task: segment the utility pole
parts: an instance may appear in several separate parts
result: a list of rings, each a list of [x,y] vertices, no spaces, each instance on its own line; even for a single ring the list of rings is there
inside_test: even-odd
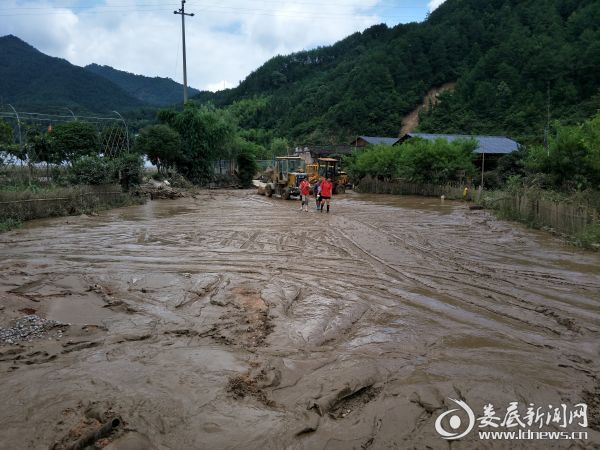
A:
[[[484,181],[484,174],[485,156],[485,152],[483,152],[482,155],[482,159],[481,176],[481,189],[483,189]]]
[[[19,148],[22,152],[23,147],[21,127],[20,118],[17,111],[15,109],[11,104],[7,104],[12,110],[17,120],[18,133],[19,139]]]
[[[185,13],[184,5],[187,0],[181,0],[181,7],[178,11],[174,11],[174,14],[178,14],[181,15],[182,23],[182,37],[183,59],[183,67],[184,89],[184,105],[188,102],[187,83],[187,79],[186,56],[185,33],[185,16],[194,16],[194,13]]]
[[[549,80],[547,83],[547,118],[545,130],[544,135],[544,144],[546,148],[547,154],[548,157],[549,155],[549,137],[550,115],[550,91]]]

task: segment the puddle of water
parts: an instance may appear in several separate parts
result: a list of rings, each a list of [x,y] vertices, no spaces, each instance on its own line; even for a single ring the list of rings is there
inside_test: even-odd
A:
[[[70,295],[59,298],[56,298],[51,301],[47,315],[48,319],[54,320],[65,323],[84,325],[103,325],[106,321],[110,320],[113,315],[110,310],[103,308],[104,304],[101,299],[95,298],[94,296],[76,295]]]
[[[352,193],[345,198],[341,197],[339,200],[340,203],[349,202],[349,204],[356,205],[357,202],[367,205],[372,204],[397,208],[412,209],[416,210],[433,211],[443,214],[448,214],[452,212],[454,208],[464,206],[464,202],[446,199],[442,201],[440,198],[419,196],[405,195],[379,194],[357,193]]]
[[[54,217],[30,220],[23,225],[23,229],[57,226],[71,225],[77,227],[81,227],[85,229],[99,227],[107,225],[112,225],[118,222],[133,221],[146,221],[165,218],[194,212],[197,210],[192,206],[190,206],[189,199],[182,198],[177,200],[160,200],[148,201],[142,205],[125,206],[108,210],[100,211],[97,216],[80,215],[68,216]]]

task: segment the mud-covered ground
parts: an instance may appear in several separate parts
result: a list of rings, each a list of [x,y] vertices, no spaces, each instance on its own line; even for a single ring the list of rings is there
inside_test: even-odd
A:
[[[349,193],[334,199],[331,214],[299,211],[299,203],[261,197],[249,191],[206,191],[195,198],[155,201],[143,205],[104,212],[97,217],[74,217],[32,222],[24,228],[0,235],[0,326],[7,336],[0,343],[0,449],[62,449],[113,416],[123,419],[119,432],[97,443],[108,448],[209,449],[489,448],[595,448],[599,447],[600,255],[569,248],[550,236],[497,220],[485,211],[470,211],[461,204],[432,198],[372,196]],[[590,427],[586,441],[482,441],[475,430],[459,441],[444,441],[433,428],[437,416],[455,405],[448,398],[465,401],[479,417],[490,402],[502,418],[510,402],[519,402],[519,407],[587,403]],[[564,430],[554,423],[543,430]]]

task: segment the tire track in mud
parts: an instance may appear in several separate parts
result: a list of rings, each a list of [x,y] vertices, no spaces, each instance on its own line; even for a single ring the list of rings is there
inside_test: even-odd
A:
[[[436,262],[427,274],[416,274],[408,268],[400,270],[392,264],[386,264],[386,267],[396,271],[404,278],[408,278],[417,284],[436,291],[452,294],[454,289],[449,288],[447,284],[459,284],[458,290],[463,290],[466,285],[479,292],[482,298],[494,298],[488,294],[491,292],[507,299],[495,307],[477,301],[469,300],[463,297],[460,301],[493,314],[504,317],[509,317],[513,320],[550,333],[559,334],[560,332],[550,327],[536,323],[535,318],[537,314],[550,318],[555,323],[568,331],[579,333],[581,329],[572,318],[566,317],[558,310],[550,308],[547,303],[543,306],[537,303],[524,300],[520,295],[511,294],[510,290],[520,286],[509,280],[501,278],[491,270],[484,272],[485,268],[478,268],[481,270],[473,270],[445,252],[422,246],[401,238],[393,233],[375,225],[358,222],[363,226],[392,239],[395,243],[421,254],[425,254]],[[467,274],[472,278],[484,279],[478,282],[468,281],[463,278],[457,279],[437,274],[437,264],[442,261],[451,264],[455,273],[463,275]],[[535,313],[529,320],[520,317],[523,313],[522,309]],[[380,260],[350,239],[352,243],[372,258]],[[520,312],[512,313],[502,309],[506,304]],[[446,286],[441,286],[431,280],[437,279],[446,281]],[[586,327],[584,328],[593,332],[594,328]],[[490,286],[491,283],[497,284],[497,287]],[[349,238],[342,232],[343,237]],[[510,300],[517,300],[518,304]],[[340,230],[344,227],[336,227]]]
[[[62,293],[61,278],[71,273],[83,278],[108,300],[111,319],[92,339],[83,335],[55,353],[39,347],[12,354],[0,348],[0,393],[9,403],[0,412],[0,421],[10,420],[14,430],[0,430],[0,440],[15,442],[33,420],[38,425],[38,444],[59,439],[53,418],[83,397],[108,403],[125,415],[130,427],[146,435],[160,448],[326,448],[440,447],[441,442],[432,429],[437,412],[449,408],[445,397],[462,398],[475,408],[487,402],[505,406],[509,400],[575,404],[598,371],[595,328],[598,318],[597,303],[591,295],[600,283],[590,268],[595,257],[580,258],[534,242],[532,237],[492,218],[470,214],[454,206],[442,208],[432,200],[375,199],[351,194],[334,200],[332,214],[298,213],[296,203],[260,198],[242,191],[210,192],[193,201],[157,202],[120,211],[111,219],[73,218],[66,228],[58,218],[47,227],[11,234],[0,244],[10,266],[0,279],[0,289],[20,289],[29,295],[45,283]],[[41,246],[47,266],[34,275],[33,264],[41,261]],[[13,375],[7,368],[18,355],[23,361]],[[476,244],[469,235],[476,223],[481,229]],[[42,418],[40,410],[18,406],[28,403],[45,406]],[[32,233],[43,233],[45,240],[30,239]],[[56,301],[52,296],[39,298],[41,303]],[[30,282],[47,277],[38,287]]]

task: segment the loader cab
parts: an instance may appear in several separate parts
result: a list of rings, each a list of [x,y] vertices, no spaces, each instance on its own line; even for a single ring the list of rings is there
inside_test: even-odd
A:
[[[318,172],[319,178],[329,178],[332,180],[334,187],[334,194],[343,194],[349,181],[348,176],[345,172],[340,172],[338,166],[339,160],[332,158],[318,158]]]
[[[291,174],[304,173],[304,160],[299,157],[284,156],[286,157],[277,157],[275,161],[275,165],[274,174],[276,177],[278,182],[282,184],[287,184]]]
[[[333,158],[318,158],[318,172],[320,177],[329,178],[332,180],[336,180],[337,176],[337,168],[338,160]]]
[[[272,176],[272,180],[266,189],[266,193],[269,197],[274,194],[279,195],[284,199],[289,199],[290,197],[299,195],[299,184],[301,180],[307,176],[305,170],[305,162],[301,157],[288,156],[276,157],[275,166]]]

